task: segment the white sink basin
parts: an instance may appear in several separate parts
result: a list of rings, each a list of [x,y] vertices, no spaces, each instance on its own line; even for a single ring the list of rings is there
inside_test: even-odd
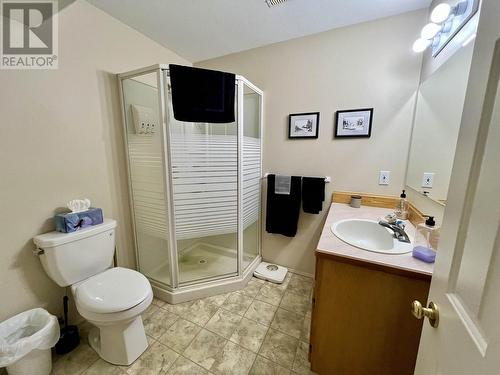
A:
[[[331,225],[331,229],[335,236],[347,243],[353,246],[369,251],[387,254],[402,254],[411,252],[413,248],[413,244],[401,242],[394,238],[391,231],[379,225],[377,221],[361,219],[348,219],[338,221]]]

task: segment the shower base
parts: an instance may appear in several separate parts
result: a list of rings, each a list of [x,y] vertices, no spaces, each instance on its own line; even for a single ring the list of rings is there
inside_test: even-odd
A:
[[[170,271],[168,262],[163,263],[146,274],[151,281],[155,295],[170,303],[177,303],[196,298],[205,297],[238,289],[243,285],[251,278],[253,271],[260,261],[260,256],[244,256],[242,264],[245,271],[241,277],[237,278],[237,251],[233,249],[218,246],[203,242],[198,242],[186,248],[179,253],[179,283],[192,283],[216,277],[221,277],[228,276],[226,279],[203,282],[203,285],[199,284],[193,284],[180,287],[174,291],[166,291],[154,282],[170,285]],[[234,284],[238,286],[231,287]],[[244,284],[240,285],[243,280]]]

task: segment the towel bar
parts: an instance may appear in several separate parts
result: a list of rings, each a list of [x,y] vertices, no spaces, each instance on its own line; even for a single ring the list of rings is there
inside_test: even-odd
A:
[[[329,176],[324,176],[325,182],[326,183],[330,183],[331,181],[331,177]],[[263,178],[267,178],[269,174],[276,174],[274,173],[265,173],[263,177]]]

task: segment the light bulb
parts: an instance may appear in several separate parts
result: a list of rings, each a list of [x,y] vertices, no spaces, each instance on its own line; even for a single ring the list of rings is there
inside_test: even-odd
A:
[[[441,29],[441,26],[434,23],[429,23],[423,27],[421,33],[421,38],[424,39],[433,39]]]
[[[413,51],[419,53],[424,51],[431,43],[431,41],[426,39],[418,38],[414,43],[412,49],[413,47]]]
[[[441,23],[445,21],[449,16],[451,12],[451,6],[447,3],[441,3],[438,5],[432,10],[430,18],[432,22],[437,23]]]

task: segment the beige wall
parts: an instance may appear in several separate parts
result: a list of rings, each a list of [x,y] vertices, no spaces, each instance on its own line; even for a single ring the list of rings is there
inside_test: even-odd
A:
[[[1,90],[0,95],[0,229],[0,321],[14,314],[40,305],[59,314],[63,291],[46,276],[37,258],[32,253],[32,236],[53,229],[52,218],[56,209],[72,198],[89,197],[94,205],[103,208],[105,215],[118,219],[117,245],[119,264],[134,266],[133,250],[123,147],[121,115],[115,74],[121,72],[157,63],[190,63],[111,17],[84,1],[78,1],[61,10],[59,20],[59,69],[54,71],[0,71]]]
[[[383,194],[398,194],[404,183],[415,92],[419,81],[421,56],[413,53],[411,47],[425,21],[426,11],[416,11],[397,16],[338,29],[198,63],[202,67],[231,71],[245,76],[265,91],[264,172],[305,175],[330,175],[334,181],[327,186],[327,195],[334,190],[364,191]],[[297,237],[291,238],[263,233],[263,258],[308,273],[314,272],[314,249],[317,243],[327,209],[327,205],[319,216],[301,213]],[[335,110],[374,107],[373,133],[370,139],[333,140],[333,120]],[[319,140],[287,140],[287,117],[289,113],[321,111]],[[378,174],[380,170],[391,170],[391,185],[378,186]]]

